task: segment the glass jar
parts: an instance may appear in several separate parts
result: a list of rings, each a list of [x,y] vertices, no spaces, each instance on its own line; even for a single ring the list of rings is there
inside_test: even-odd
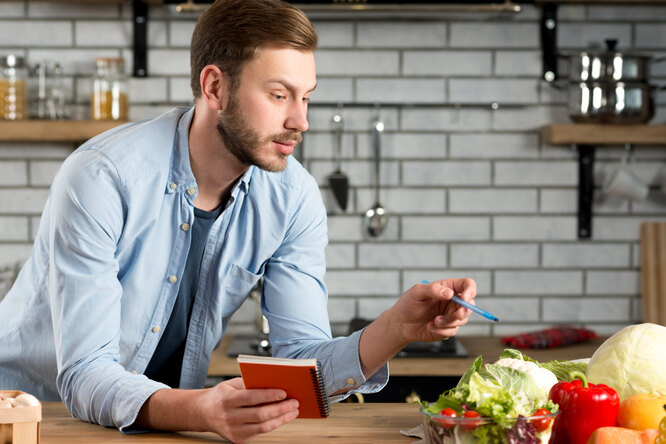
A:
[[[93,120],[128,120],[128,98],[127,93],[128,85],[128,81],[124,71],[124,59],[120,58],[97,58],[95,61],[95,73],[93,77],[92,87],[91,108],[91,116]]]
[[[6,56],[0,57],[0,118],[8,120],[18,120],[27,118],[27,86],[28,70],[24,58],[20,56],[10,54]]]
[[[63,68],[59,63],[46,60],[42,60],[33,67],[31,71],[32,77],[29,81],[29,112],[30,118],[58,120],[68,118],[69,111],[66,96],[65,82],[63,76]]]

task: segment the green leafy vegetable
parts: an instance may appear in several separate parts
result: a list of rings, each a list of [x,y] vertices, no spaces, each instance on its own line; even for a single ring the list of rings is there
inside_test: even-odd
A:
[[[552,412],[557,412],[558,406],[548,399],[547,395],[534,379],[526,371],[502,365],[484,364],[482,357],[478,356],[466,371],[455,387],[443,393],[435,403],[422,402],[422,408],[426,413],[438,414],[445,408],[452,408],[460,415],[469,410],[474,410],[483,417],[492,419],[492,423],[482,425],[470,431],[478,444],[488,444],[505,443],[508,431],[515,427],[516,418],[532,416],[537,409],[547,409]],[[500,358],[518,359],[543,365],[527,357],[517,350],[506,349]],[[569,364],[552,365],[551,368],[567,368]]]
[[[505,358],[520,359],[525,361],[532,362],[554,373],[558,380],[559,381],[570,381],[569,372],[578,371],[582,373],[586,372],[588,366],[587,362],[579,361],[554,360],[547,362],[540,362],[529,357],[523,354],[518,350],[512,349],[505,349],[500,356],[500,359]]]

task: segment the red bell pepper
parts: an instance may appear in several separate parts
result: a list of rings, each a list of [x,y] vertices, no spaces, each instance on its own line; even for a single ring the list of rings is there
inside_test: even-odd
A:
[[[551,444],[585,444],[596,428],[607,426],[615,426],[620,402],[618,393],[612,388],[603,384],[589,384],[584,374],[580,372],[571,372],[570,376],[574,379],[570,382],[558,382],[551,388],[549,396],[552,401],[559,405],[560,411],[554,425]]]

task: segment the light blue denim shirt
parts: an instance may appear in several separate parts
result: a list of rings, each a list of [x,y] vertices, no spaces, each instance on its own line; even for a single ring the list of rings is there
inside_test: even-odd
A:
[[[21,389],[45,400],[62,400],[74,417],[128,431],[144,402],[154,391],[167,387],[142,375],[168,322],[188,254],[197,187],[189,162],[188,132],[194,110],[176,109],[150,121],[131,123],[91,139],[66,159],[52,184],[31,255],[0,307],[0,389]],[[321,361],[329,394],[362,382],[357,391],[365,393],[377,391],[387,383],[388,365],[366,381],[361,370],[358,352],[359,332],[332,340],[327,312],[327,293],[324,282],[327,236],[325,208],[314,178],[292,157],[283,173],[271,173],[251,166],[234,188],[229,202],[212,227],[205,249],[186,345],[180,387],[203,388],[211,354],[221,340],[231,318],[261,276],[265,276],[262,309],[270,324],[270,339],[275,355],[290,357],[315,357]]]

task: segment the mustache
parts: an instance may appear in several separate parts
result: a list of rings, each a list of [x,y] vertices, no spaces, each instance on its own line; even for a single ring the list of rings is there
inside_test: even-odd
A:
[[[275,136],[271,137],[271,140],[278,142],[285,142],[294,141],[298,143],[302,142],[303,137],[301,132],[287,131],[289,132],[282,133]]]

